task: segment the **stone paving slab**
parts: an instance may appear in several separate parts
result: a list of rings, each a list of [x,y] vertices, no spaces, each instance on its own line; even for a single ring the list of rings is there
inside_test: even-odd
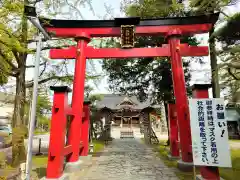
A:
[[[178,180],[178,179],[173,171],[164,165],[164,164],[154,153],[151,148],[140,142],[140,140],[132,139],[124,140],[117,139],[112,142],[105,150],[100,157],[95,157],[92,162],[92,165],[86,169],[84,169],[76,174],[71,174],[70,177],[71,180]]]

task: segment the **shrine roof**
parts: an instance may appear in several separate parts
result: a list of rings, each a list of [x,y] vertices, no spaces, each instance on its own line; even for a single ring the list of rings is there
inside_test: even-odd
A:
[[[137,110],[141,110],[147,107],[159,108],[161,106],[159,105],[151,105],[151,104],[150,100],[149,100],[142,102],[139,101],[136,96],[129,96],[114,94],[106,94],[102,95],[103,98],[99,101],[97,101],[96,105],[98,109],[100,109],[106,107],[113,110],[117,110],[122,108],[121,103],[125,101],[126,101],[126,99],[130,100],[133,104],[132,108]]]
[[[62,28],[94,28],[115,27],[119,27],[129,21],[128,19],[132,19],[134,17],[124,18],[116,18],[113,20],[71,20],[53,19],[49,19],[41,17],[39,17],[39,18],[41,25],[45,28],[49,27]],[[158,26],[179,25],[184,25],[205,24],[215,24],[218,19],[219,15],[219,13],[213,13],[215,14],[202,15],[198,16],[178,17],[164,18],[144,19],[132,21],[136,26]],[[137,18],[136,16],[135,19]]]

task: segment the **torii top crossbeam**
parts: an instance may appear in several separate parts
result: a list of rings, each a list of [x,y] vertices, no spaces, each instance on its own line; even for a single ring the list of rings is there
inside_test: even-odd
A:
[[[116,18],[113,20],[62,20],[52,19],[40,18],[40,22],[43,27],[50,33],[57,37],[73,37],[77,36],[80,32],[84,32],[92,37],[117,37],[121,35],[121,31],[120,26],[130,24],[135,25],[135,35],[137,36],[165,35],[173,29],[177,29],[181,30],[182,35],[188,35],[202,33],[207,33],[217,20],[220,13],[214,13],[216,14],[203,15],[199,16],[181,17],[166,18],[146,19],[141,19],[137,17],[131,18]]]

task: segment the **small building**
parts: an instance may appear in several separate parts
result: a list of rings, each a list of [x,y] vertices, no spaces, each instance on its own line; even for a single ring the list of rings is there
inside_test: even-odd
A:
[[[141,113],[143,113],[145,109],[149,108],[156,109],[161,107],[158,105],[151,105],[150,101],[141,102],[134,96],[130,97],[122,95],[112,94],[105,94],[101,100],[96,103],[96,105],[98,109],[101,114],[100,116],[106,118],[104,119],[108,119],[109,118],[105,117],[106,113],[103,112],[111,112],[111,117],[110,121],[111,121],[113,126],[124,127],[139,127],[140,123],[141,115]]]
[[[141,103],[136,96],[129,96],[114,94],[104,94],[102,99],[96,102],[96,106],[98,110],[98,118],[105,122],[102,123],[110,125],[111,132],[112,137],[114,137],[115,132],[120,133],[124,131],[133,131],[135,136],[140,137],[139,133],[143,133],[144,125],[146,128],[146,123],[150,125],[155,131],[156,129],[155,127],[161,128],[162,126],[164,130],[167,130],[165,119],[161,121],[163,125],[159,125],[160,121],[159,115],[155,118],[151,118],[150,115],[155,116],[157,111],[161,110],[162,105],[151,105],[150,99]],[[150,123],[150,119],[159,120],[159,122]]]

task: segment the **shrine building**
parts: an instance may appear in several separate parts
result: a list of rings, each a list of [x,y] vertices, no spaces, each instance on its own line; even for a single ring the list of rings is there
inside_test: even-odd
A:
[[[149,99],[147,101],[141,102],[138,100],[136,96],[130,96],[132,97],[122,95],[114,94],[105,94],[101,100],[96,103],[96,105],[102,118],[104,117],[106,122],[111,122],[112,126],[115,127],[120,127],[122,128],[127,127],[129,128],[140,127],[141,122],[143,122],[143,118],[144,114],[154,115],[157,109],[160,109],[161,105],[151,105],[151,103]],[[160,118],[157,119],[160,121]]]

